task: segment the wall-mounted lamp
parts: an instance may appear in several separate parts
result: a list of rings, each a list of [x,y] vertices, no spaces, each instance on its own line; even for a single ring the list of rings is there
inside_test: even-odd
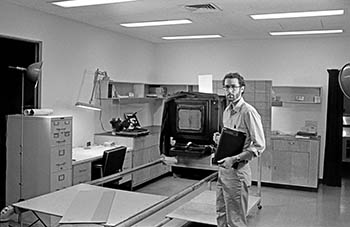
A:
[[[88,103],[77,101],[75,104],[76,107],[78,107],[93,110],[97,111],[101,111],[101,109],[100,107],[93,104],[92,104],[97,85],[99,84],[101,80],[105,79],[108,76],[106,71],[101,71],[98,69],[94,72],[93,86],[90,98],[88,102]],[[80,97],[80,94],[79,95]]]

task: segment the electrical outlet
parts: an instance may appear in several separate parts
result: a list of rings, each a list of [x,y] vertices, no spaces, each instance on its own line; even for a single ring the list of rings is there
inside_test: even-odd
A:
[[[303,96],[296,96],[295,99],[297,101],[304,101],[305,99],[305,97]]]

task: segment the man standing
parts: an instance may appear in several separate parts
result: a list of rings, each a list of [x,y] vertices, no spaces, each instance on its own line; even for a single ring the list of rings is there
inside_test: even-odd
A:
[[[223,80],[223,84],[228,104],[223,113],[223,126],[229,128],[246,133],[246,138],[243,150],[240,154],[222,159],[218,161],[219,165],[219,172],[217,184],[216,199],[217,227],[236,227],[247,226],[248,190],[251,184],[251,170],[249,164],[250,160],[261,155],[265,148],[265,139],[260,115],[255,108],[246,102],[242,96],[245,89],[245,80],[239,73],[228,73]],[[214,135],[214,141],[218,143],[220,135]],[[238,163],[237,169],[232,167],[234,163]]]

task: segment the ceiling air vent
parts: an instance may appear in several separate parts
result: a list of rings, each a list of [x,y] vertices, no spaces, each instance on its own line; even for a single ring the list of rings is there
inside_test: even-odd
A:
[[[199,4],[185,5],[185,9],[192,11],[190,12],[199,13],[205,13],[221,11],[221,9],[214,4],[213,3],[210,3],[206,4]]]

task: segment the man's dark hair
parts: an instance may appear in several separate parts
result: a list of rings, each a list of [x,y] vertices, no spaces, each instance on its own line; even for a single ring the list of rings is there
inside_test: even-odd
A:
[[[238,73],[229,73],[225,75],[222,82],[224,87],[225,83],[226,78],[227,79],[231,79],[235,78],[238,79],[239,83],[239,84],[242,88],[243,85],[245,88],[246,84],[245,86],[245,81],[243,77],[244,76],[242,76]]]

